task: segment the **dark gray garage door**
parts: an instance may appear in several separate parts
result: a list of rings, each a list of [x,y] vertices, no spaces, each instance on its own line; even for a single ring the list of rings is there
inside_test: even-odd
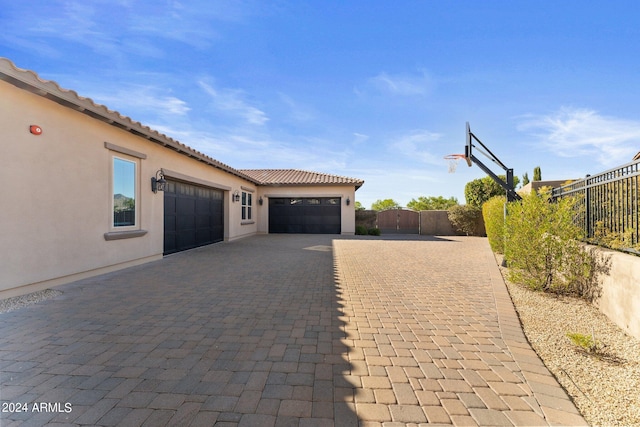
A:
[[[269,198],[269,233],[302,233],[325,234],[341,234],[341,213],[340,198]]]
[[[223,191],[216,189],[194,185],[182,182],[169,180],[164,195],[164,253],[168,254],[200,246],[222,241],[224,232],[223,199]]]

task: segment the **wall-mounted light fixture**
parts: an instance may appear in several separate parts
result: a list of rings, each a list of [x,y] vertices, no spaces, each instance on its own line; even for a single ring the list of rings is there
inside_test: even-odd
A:
[[[167,182],[164,176],[163,170],[161,169],[156,172],[155,177],[151,177],[151,188],[154,193],[156,193],[159,191],[165,191]]]
[[[240,199],[240,195],[238,190],[236,190],[232,195],[232,202],[238,202]]]
[[[351,201],[350,200],[348,196],[346,200],[346,202],[345,200],[347,206],[349,206]]]
[[[260,197],[258,201],[260,205],[263,205],[264,202],[262,197]]]

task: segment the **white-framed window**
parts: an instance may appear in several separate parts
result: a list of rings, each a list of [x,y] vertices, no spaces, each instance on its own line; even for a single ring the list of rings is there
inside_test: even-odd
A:
[[[243,191],[241,196],[242,208],[242,220],[252,220],[252,193]]]
[[[103,234],[106,241],[134,238],[144,236],[148,232],[141,228],[140,176],[141,172],[141,162],[147,158],[146,154],[105,141],[104,146],[109,152],[109,171],[110,177],[107,192],[109,200],[109,215],[108,230]]]
[[[112,158],[112,187],[111,195],[112,199],[111,208],[111,227],[118,230],[135,228],[139,225],[138,180],[138,163],[136,160],[114,155]]]

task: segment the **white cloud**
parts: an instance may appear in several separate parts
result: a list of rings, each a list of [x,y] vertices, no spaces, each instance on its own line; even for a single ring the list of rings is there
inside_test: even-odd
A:
[[[269,119],[265,113],[259,109],[250,105],[244,101],[244,94],[241,90],[227,89],[218,90],[208,83],[200,80],[199,85],[210,97],[213,102],[213,107],[220,111],[229,112],[242,118],[248,123],[256,125],[264,125]]]
[[[308,122],[314,120],[315,116],[315,112],[314,114],[309,107],[301,105],[297,102],[290,96],[283,93],[279,93],[279,98],[284,105],[288,108],[288,117],[297,122]]]
[[[395,138],[390,146],[392,150],[410,158],[415,159],[427,164],[442,165],[442,159],[432,154],[433,144],[442,138],[441,134],[423,130],[417,130]]]
[[[258,2],[239,0],[192,0],[185,2],[171,0],[164,2],[145,2],[125,0],[94,0],[87,2],[72,0],[52,0],[38,5],[36,9],[28,2],[13,2],[3,7],[3,14],[0,18],[0,24],[8,30],[0,33],[0,44],[6,44],[12,47],[17,46],[25,50],[34,51],[25,42],[29,40],[49,56],[64,56],[69,52],[65,43],[86,48],[101,55],[120,61],[130,55],[161,58],[175,56],[175,51],[168,50],[164,45],[167,39],[203,50],[208,48],[223,37],[220,23],[240,23],[257,14],[270,13],[267,7]],[[20,34],[19,39],[11,34]],[[18,39],[17,45],[12,39]]]
[[[531,132],[539,138],[539,142],[555,154],[564,157],[589,157],[604,166],[613,166],[630,161],[635,153],[640,150],[640,122],[601,115],[595,110],[563,107],[558,111],[549,115],[528,115],[517,128],[522,131]]]
[[[357,144],[363,143],[363,142],[367,141],[370,137],[367,135],[355,132],[353,134],[354,138],[354,143]]]
[[[422,72],[419,76],[405,74],[391,75],[383,72],[369,79],[369,84],[379,91],[383,93],[399,96],[421,96],[428,95],[432,90],[434,84],[432,80],[426,72]]]
[[[191,110],[186,101],[180,99],[176,97],[162,94],[163,90],[153,86],[141,86],[127,85],[124,87],[119,87],[107,94],[105,92],[93,94],[92,97],[96,102],[106,105],[108,108],[117,110],[123,114],[130,115],[130,111],[135,112],[136,115],[142,115],[149,112],[159,116],[185,116]],[[131,118],[135,120],[140,120],[132,116]]]

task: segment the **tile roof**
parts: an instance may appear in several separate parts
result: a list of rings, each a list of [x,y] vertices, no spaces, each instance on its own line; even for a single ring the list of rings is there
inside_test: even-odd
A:
[[[357,189],[364,184],[364,180],[335,175],[295,169],[254,169],[246,170],[241,170],[241,172],[251,177],[260,184],[265,185],[355,185]]]

